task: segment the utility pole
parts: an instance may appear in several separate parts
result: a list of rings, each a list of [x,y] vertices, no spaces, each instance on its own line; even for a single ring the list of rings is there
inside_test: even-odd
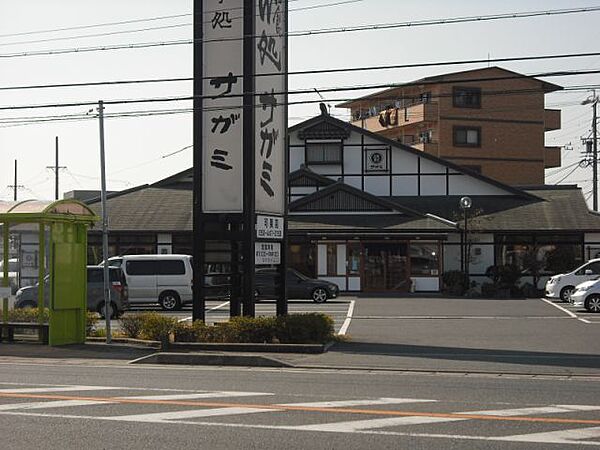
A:
[[[594,90],[591,98],[589,98],[582,102],[582,105],[592,104],[593,109],[592,128],[592,140],[591,144],[592,148],[591,154],[592,152],[591,162],[587,161],[581,161],[586,165],[592,164],[593,178],[593,185],[592,189],[593,197],[593,210],[598,212],[598,164],[597,119],[597,110],[598,98]]]
[[[112,304],[111,306],[109,280],[108,243],[108,216],[106,202],[106,180],[105,157],[104,124],[104,108],[103,101],[98,101],[98,109],[100,140],[101,183],[101,199],[102,221],[102,238],[103,268],[103,290],[104,294],[106,333],[106,343],[109,344],[112,342],[111,326]]]
[[[59,139],[57,135],[55,138],[55,166],[47,166],[46,168],[55,171],[55,200],[59,200],[59,169],[66,169],[66,166],[59,166]]]
[[[6,187],[13,189],[13,200],[17,202],[18,196],[18,189],[20,189],[24,188],[24,186],[18,184],[18,177],[17,160],[14,160],[14,183],[13,185],[9,185]]]

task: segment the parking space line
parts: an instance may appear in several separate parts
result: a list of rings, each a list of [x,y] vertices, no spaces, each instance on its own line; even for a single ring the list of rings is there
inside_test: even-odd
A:
[[[210,308],[205,312],[211,312],[220,309],[225,306],[229,304],[229,301],[226,301],[212,308]],[[182,322],[190,320],[192,320],[193,316],[188,316],[190,317],[183,318],[178,320],[178,322]]]
[[[543,298],[539,299],[546,303],[553,306],[558,309],[564,312],[572,318],[577,319],[577,320],[587,324],[591,323],[587,319],[581,318],[574,313],[559,305],[553,302]]]
[[[348,310],[345,321],[344,322],[338,333],[340,335],[345,335],[349,327],[351,322],[355,304],[355,300],[351,300],[349,305]]]

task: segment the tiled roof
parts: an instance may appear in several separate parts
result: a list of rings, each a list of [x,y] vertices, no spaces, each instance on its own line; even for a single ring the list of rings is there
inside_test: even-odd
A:
[[[530,199],[513,196],[472,196],[473,204],[471,211],[479,216],[471,226],[482,231],[549,231],[600,231],[600,216],[589,211],[579,188],[561,188],[551,189],[547,188],[541,190],[527,189],[540,199]],[[149,232],[192,231],[192,191],[184,189],[149,187],[128,191],[108,199],[109,231],[132,231]],[[452,227],[434,219],[411,216],[404,214],[325,214],[316,210],[313,214],[290,215],[289,231],[308,230],[335,230],[362,229],[366,230],[453,231]],[[459,196],[437,196],[433,197],[402,197],[384,198],[388,202],[392,201],[400,206],[425,214],[429,213],[453,221],[459,221],[463,214],[458,206]],[[100,202],[95,202],[89,205],[96,214],[100,215]]]

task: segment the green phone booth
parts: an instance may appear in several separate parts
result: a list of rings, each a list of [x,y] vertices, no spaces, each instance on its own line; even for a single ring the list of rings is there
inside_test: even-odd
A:
[[[38,281],[49,275],[49,345],[57,345],[85,343],[87,300],[87,272],[86,268],[87,254],[87,229],[99,219],[86,205],[76,200],[66,199],[52,202],[29,200],[18,202],[0,202],[0,223],[2,223],[4,272],[3,281],[4,287],[8,286],[9,237],[10,227],[17,227],[28,224],[38,225]],[[44,295],[45,283],[40,281],[38,291],[39,318],[43,318]],[[8,298],[3,298],[3,321],[8,322]]]

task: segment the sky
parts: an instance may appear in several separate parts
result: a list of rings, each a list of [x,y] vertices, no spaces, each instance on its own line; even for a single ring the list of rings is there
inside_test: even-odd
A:
[[[0,201],[13,199],[14,160],[18,160],[18,198],[54,199],[54,166],[55,136],[59,137],[60,169],[60,192],[100,188],[99,131],[95,102],[112,100],[192,96],[192,81],[132,85],[2,90],[6,87],[162,78],[189,78],[193,76],[192,44],[47,55],[29,55],[41,51],[192,39],[193,0],[52,0],[0,0],[0,107],[88,102],[92,105],[59,108],[0,110]],[[289,70],[326,69],[589,52],[598,52],[600,11],[574,14],[464,23],[289,37]],[[151,183],[191,167],[193,151],[191,101],[142,104],[107,105],[105,126],[107,183],[109,190],[120,190]],[[542,11],[600,5],[600,0],[452,0],[289,0],[289,32],[309,30],[532,11]],[[563,146],[563,168],[546,170],[546,183],[579,184],[588,201],[591,196],[591,168],[579,168],[582,136],[590,136],[592,107],[581,104],[592,91],[578,90],[546,95],[546,108],[562,109],[562,129],[546,133],[546,145]],[[444,67],[429,67],[289,76],[289,89],[318,89],[406,82],[426,76],[487,66],[483,63]],[[502,67],[528,75],[563,70],[600,70],[600,56],[593,57],[501,63]],[[334,107],[343,100],[373,93],[374,88],[347,92],[322,92],[334,116],[347,120],[346,110]],[[541,78],[563,86],[600,86],[600,73]],[[290,126],[320,113],[317,103],[289,105]],[[55,120],[24,125],[19,118],[77,115],[78,121]],[[290,103],[319,100],[316,93],[289,96]],[[140,115],[147,110],[172,110],[170,115]],[[111,113],[135,113],[135,117],[110,117]]]

